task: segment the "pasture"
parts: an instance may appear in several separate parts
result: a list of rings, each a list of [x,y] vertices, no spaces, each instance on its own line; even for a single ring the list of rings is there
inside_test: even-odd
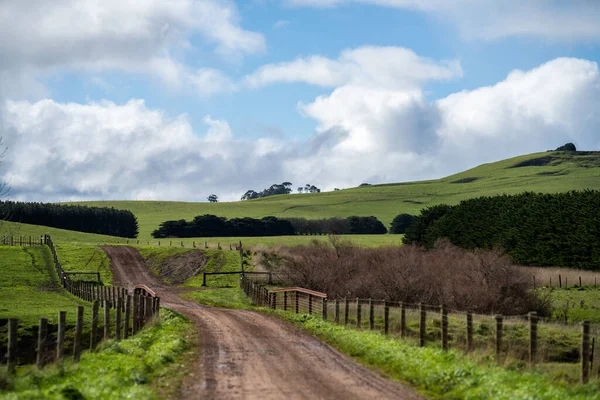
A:
[[[398,213],[417,214],[422,208],[441,203],[456,204],[462,200],[475,197],[502,194],[516,194],[525,191],[548,193],[600,188],[600,154],[545,152],[526,155],[483,165],[460,173],[436,180],[375,185],[322,193],[281,195],[247,201],[212,203],[202,202],[148,201],[95,201],[76,204],[113,207],[132,211],[138,218],[141,241],[151,239],[151,232],[166,220],[192,219],[195,215],[210,214],[231,218],[236,217],[261,218],[265,216],[314,218],[343,217],[353,215],[378,217],[387,227]],[[272,184],[265,181],[265,186]]]

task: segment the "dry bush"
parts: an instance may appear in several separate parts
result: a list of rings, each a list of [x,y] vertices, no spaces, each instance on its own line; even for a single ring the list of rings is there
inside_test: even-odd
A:
[[[331,298],[369,298],[437,305],[444,304],[452,309],[482,313],[497,313],[507,315],[521,314],[534,310],[543,315],[548,315],[548,304],[529,291],[531,276],[512,264],[510,258],[499,250],[489,251],[469,251],[461,249],[444,240],[438,242],[434,249],[427,251],[411,244],[400,247],[364,248],[354,246],[334,237],[329,243],[314,243],[310,246],[281,249],[282,267],[292,284],[324,292]]]

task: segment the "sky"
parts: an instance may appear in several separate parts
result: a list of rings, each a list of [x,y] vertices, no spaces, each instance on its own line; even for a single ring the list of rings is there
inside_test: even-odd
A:
[[[485,163],[528,153],[546,151],[571,141],[583,150],[600,150],[600,3],[596,0],[264,0],[7,0],[0,2],[0,132],[6,152],[0,166],[0,180],[9,182],[9,199],[26,201],[153,200],[204,201],[213,192],[223,201],[236,201],[249,189],[259,191],[275,183],[292,182],[295,187],[313,184],[325,191],[373,184],[440,178]]]

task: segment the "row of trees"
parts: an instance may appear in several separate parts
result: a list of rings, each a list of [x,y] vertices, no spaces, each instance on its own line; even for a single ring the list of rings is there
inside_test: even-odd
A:
[[[241,198],[242,201],[266,197],[275,195],[288,194],[292,192],[292,182],[284,182],[280,184],[274,184],[267,188],[259,192],[252,190],[248,190]],[[321,190],[317,187],[311,184],[307,184],[303,187],[298,187],[297,189],[298,193],[320,193]]]
[[[366,217],[353,216],[345,218],[338,217],[323,219],[286,218],[293,226],[295,234],[302,235],[344,234],[386,234],[387,230],[383,223],[373,216]]]
[[[175,221],[165,221],[151,234],[155,238],[178,237],[210,237],[215,236],[219,237],[248,236],[278,236],[293,235],[294,231],[290,222],[270,216],[260,219],[248,218],[250,217],[228,219],[224,217],[220,217],[213,215],[207,214],[194,217],[192,221],[179,220]]]
[[[0,201],[0,219],[4,220],[71,230],[90,233],[94,233],[131,238],[138,237],[138,224],[137,219],[131,211],[104,207],[93,207],[74,205],[66,205],[26,202]]]
[[[309,220],[302,218],[279,219],[271,216],[260,219],[248,218],[235,218],[229,219],[207,214],[195,217],[192,221],[179,220],[165,221],[151,234],[155,238],[180,237],[194,237],[275,236],[298,235],[343,234],[386,234],[388,229],[375,217],[359,217],[355,216],[344,218],[334,218],[315,220]]]
[[[517,195],[507,195],[477,198],[466,200],[455,206],[441,205],[425,208],[406,231],[403,242],[421,244],[431,249],[439,238],[447,238],[455,245],[469,249],[481,248],[482,249],[503,248],[517,263],[529,265],[574,267],[596,270],[600,268],[600,191],[583,191],[552,194],[525,193]]]

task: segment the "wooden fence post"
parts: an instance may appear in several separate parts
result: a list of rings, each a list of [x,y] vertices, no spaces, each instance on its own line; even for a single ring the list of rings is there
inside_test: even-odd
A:
[[[348,324],[349,316],[349,303],[347,298],[345,298],[344,301],[344,325],[346,325]]]
[[[313,298],[312,294],[309,294],[308,299],[309,315],[311,315],[313,310]]]
[[[277,293],[273,293],[273,309],[276,310],[277,308]]]
[[[322,301],[322,317],[325,322],[328,318],[328,308],[327,310],[328,304],[327,298],[323,298]]]
[[[284,292],[283,295],[284,299],[282,300],[284,301],[283,306],[283,310],[286,311],[287,311],[288,296],[288,292]]]
[[[124,323],[123,336],[126,340],[129,336],[130,323],[131,315],[131,309],[132,297],[128,294],[125,300],[125,316]]]
[[[420,347],[424,347],[425,346],[426,338],[426,311],[423,304],[419,303],[420,320],[419,325],[419,343]]]
[[[536,280],[535,275],[532,275],[533,281],[533,289],[536,290]]]
[[[389,334],[389,305],[386,299],[384,302],[384,332],[386,335]]]
[[[93,304],[92,309],[91,331],[90,334],[90,350],[92,350],[96,347],[97,341],[97,332],[98,318],[99,304],[99,300],[95,300]]]
[[[374,303],[372,299],[370,297],[369,302],[369,328],[370,330],[374,330],[375,326],[374,321]]]
[[[18,320],[16,319],[12,318],[9,319],[8,340],[7,365],[9,374],[13,374],[15,370],[16,366],[17,356],[16,349],[17,351],[17,336]]]
[[[401,337],[405,337],[406,335],[406,307],[404,302],[400,302],[400,327]]]
[[[145,324],[147,324],[153,320],[153,297],[146,297],[145,300]]]
[[[205,287],[206,285],[206,273],[203,273],[203,281],[202,286]]]
[[[497,363],[501,363],[502,359],[501,354],[502,349],[503,329],[503,318],[500,314],[495,316],[496,324],[496,339],[495,343],[496,351],[496,359]]]
[[[448,350],[448,312],[444,304],[441,307],[441,327],[442,345],[442,349],[444,350]]]
[[[468,352],[472,351],[473,347],[473,317],[472,313],[468,312],[467,312],[466,316],[467,326],[467,352]]]
[[[336,299],[335,301],[334,322],[337,324],[339,324],[339,299]]]
[[[537,355],[537,341],[538,343],[537,330],[538,318],[536,312],[530,312],[529,315],[529,363],[531,367],[536,363]]]
[[[104,340],[108,340],[110,335],[110,302],[107,300],[105,300],[104,303]]]
[[[47,346],[48,320],[47,318],[40,318],[38,334],[37,354],[36,363],[37,367],[41,369],[44,365],[44,354]]]
[[[562,281],[561,274],[558,275],[559,281],[559,288],[562,288]]]
[[[73,352],[73,359],[75,363],[79,362],[80,358],[82,339],[83,322],[84,306],[77,306],[76,324],[74,341]]]
[[[299,292],[296,291],[295,294],[295,313],[298,314],[299,312]]]
[[[361,309],[361,303],[359,298],[357,298],[356,301],[356,309],[357,307],[356,316],[357,314],[356,325],[359,330],[361,327],[361,320],[362,316]]]
[[[139,326],[139,300],[138,296],[134,294],[132,298],[132,335],[134,335],[137,333]]]
[[[60,363],[64,357],[64,349],[65,333],[66,315],[66,311],[60,311],[58,321],[57,344],[57,359]]]
[[[115,330],[116,339],[118,342],[121,338],[121,333],[122,307],[123,299],[119,296],[117,300],[116,317],[116,318],[115,325],[116,323]]]
[[[590,370],[589,366],[590,356],[590,320],[585,320],[582,324],[582,336],[581,359],[581,383],[584,384],[588,383],[589,379],[589,374]]]

